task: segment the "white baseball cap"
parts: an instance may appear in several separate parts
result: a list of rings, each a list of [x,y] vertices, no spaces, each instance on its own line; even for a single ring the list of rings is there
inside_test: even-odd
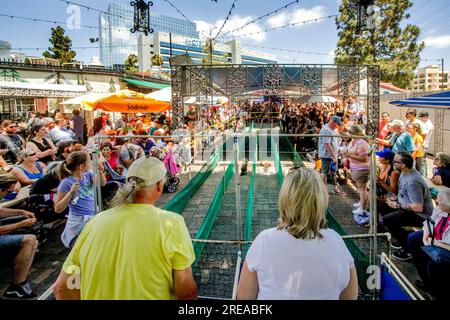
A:
[[[167,172],[167,170],[163,162],[157,159],[152,157],[150,158],[142,157],[133,162],[129,168],[126,176],[128,181],[130,177],[137,177],[144,180],[146,186],[151,186],[164,179]]]
[[[403,121],[401,120],[396,119],[388,123],[389,126],[396,126],[402,128],[404,128],[405,125]]]

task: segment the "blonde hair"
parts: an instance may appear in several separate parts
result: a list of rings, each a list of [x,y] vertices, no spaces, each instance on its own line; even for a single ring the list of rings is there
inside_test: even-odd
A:
[[[327,227],[326,220],[326,211],[328,207],[328,191],[319,173],[311,169],[296,169],[288,174],[285,178],[279,194],[278,204],[280,213],[280,219],[277,230],[287,230],[289,234],[296,238],[308,240],[317,238],[322,239],[323,237],[320,233],[320,229]]]
[[[442,167],[446,167],[446,168],[450,167],[450,155],[448,153],[442,152],[438,152],[435,157],[437,159],[440,161]]]
[[[448,213],[448,212],[450,209],[450,190],[449,188],[445,188],[441,190],[440,189],[438,196],[439,202],[438,206],[444,211]]]

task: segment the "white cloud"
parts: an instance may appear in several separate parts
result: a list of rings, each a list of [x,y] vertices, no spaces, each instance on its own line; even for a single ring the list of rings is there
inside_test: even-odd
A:
[[[226,37],[235,37],[246,38],[254,40],[260,42],[265,40],[266,36],[263,32],[263,28],[257,23],[252,23],[240,30],[234,31],[233,30],[238,28],[253,20],[255,18],[251,16],[242,17],[237,15],[231,17],[221,32],[221,36],[229,32]],[[223,19],[218,20],[213,24],[202,20],[194,21],[197,25],[197,30],[199,31],[201,39],[205,39],[209,37],[211,32],[214,37],[222,26],[224,21]],[[211,31],[212,27],[214,29]]]
[[[326,15],[326,8],[322,6],[316,6],[311,9],[300,8],[294,11],[292,15],[292,19],[289,23],[294,23],[309,20],[311,20],[323,17]],[[322,21],[324,20],[319,20]]]
[[[310,9],[303,8],[299,8],[290,12],[284,12],[274,16],[268,19],[267,22],[268,25],[273,28],[280,27],[286,25],[319,18],[326,16],[326,8],[322,6],[316,6]],[[305,24],[299,24],[295,27],[300,27]],[[325,20],[320,20],[316,22],[319,23]]]
[[[425,38],[424,39],[425,45],[428,47],[439,49],[450,47],[450,33],[449,35],[433,36],[429,36]]]
[[[267,23],[272,27],[279,27],[286,24],[286,23],[288,19],[288,14],[286,13],[282,13],[268,19]]]

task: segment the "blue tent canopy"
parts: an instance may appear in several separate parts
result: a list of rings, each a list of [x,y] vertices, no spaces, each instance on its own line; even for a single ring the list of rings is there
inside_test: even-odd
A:
[[[446,109],[450,109],[450,91],[446,91],[441,93],[412,98],[407,99],[403,100],[392,101],[389,103],[400,106],[413,107],[425,108]]]

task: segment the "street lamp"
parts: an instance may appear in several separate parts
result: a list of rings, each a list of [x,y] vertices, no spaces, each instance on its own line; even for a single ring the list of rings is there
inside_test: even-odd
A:
[[[358,17],[358,21],[357,28],[358,32],[361,31],[365,30],[367,27],[367,21],[369,17],[369,13],[368,11],[369,7],[373,6],[375,2],[375,0],[358,0],[356,1],[357,5]]]
[[[138,31],[139,32],[143,32],[146,36],[150,33],[153,33],[154,31],[150,26],[150,7],[154,5],[151,1],[147,3],[143,0],[136,0],[138,1],[133,1],[129,4],[134,8],[134,27],[130,30],[132,34]]]

